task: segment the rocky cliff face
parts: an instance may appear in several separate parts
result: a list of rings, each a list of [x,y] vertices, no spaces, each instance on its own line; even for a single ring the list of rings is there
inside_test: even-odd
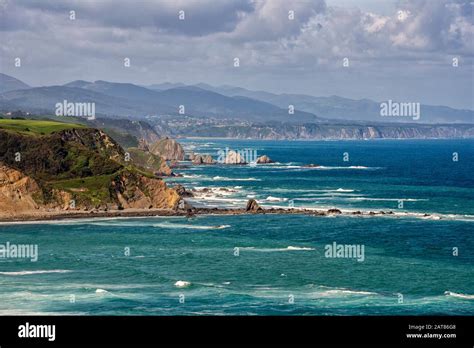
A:
[[[153,173],[160,176],[168,176],[172,175],[172,170],[167,164],[163,157],[151,153],[148,149],[132,148],[128,148],[127,151],[130,155],[131,162],[137,166]]]
[[[0,212],[6,215],[13,216],[19,211],[34,210],[40,208],[33,197],[33,196],[42,194],[41,190],[36,181],[17,170],[3,164],[0,164]]]
[[[167,188],[166,184],[161,179],[151,178],[133,173],[129,172],[124,172],[120,175],[119,175],[110,183],[117,196],[117,201],[119,204],[119,208],[131,208],[148,209],[152,208],[167,209],[176,209],[181,198],[175,190]]]
[[[150,152],[154,154],[162,157],[166,160],[184,160],[184,155],[185,155],[183,147],[176,141],[167,137],[156,142],[150,146]]]

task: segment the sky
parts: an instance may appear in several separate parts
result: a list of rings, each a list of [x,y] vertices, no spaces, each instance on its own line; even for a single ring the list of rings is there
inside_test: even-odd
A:
[[[467,0],[194,0],[127,1],[115,0],[0,0],[0,71],[34,86],[61,84],[80,79],[89,81],[102,80],[146,85],[165,82],[206,83],[213,85],[229,85],[278,93],[294,93],[321,96],[336,95],[355,99],[394,100],[473,109],[474,2]]]

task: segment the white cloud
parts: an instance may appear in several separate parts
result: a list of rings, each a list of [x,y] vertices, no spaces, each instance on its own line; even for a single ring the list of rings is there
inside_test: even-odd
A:
[[[121,80],[145,83],[158,82],[166,79],[201,82],[218,82],[231,84],[235,81],[266,81],[270,87],[283,80],[295,88],[302,79],[308,79],[314,74],[329,83],[338,74],[348,74],[341,71],[341,59],[348,56],[353,67],[366,74],[384,74],[386,79],[402,66],[409,66],[411,75],[425,78],[428,66],[435,75],[441,65],[448,67],[452,56],[460,57],[462,64],[472,64],[474,35],[473,6],[469,0],[417,0],[397,2],[392,12],[380,14],[373,10],[367,12],[356,7],[328,6],[324,0],[305,1],[263,0],[200,0],[124,1],[0,0],[0,20],[2,72],[16,74],[10,63],[17,57],[22,57],[32,83],[47,84],[53,79],[69,81],[75,78]],[[124,57],[130,57],[133,65],[128,71],[121,64]],[[237,72],[232,66],[234,56],[241,58],[241,68]],[[349,77],[353,80],[343,82],[348,86],[360,84],[360,76]],[[181,8],[186,11],[186,21],[178,21],[178,12]],[[73,8],[76,12],[76,21],[69,21],[69,12]],[[295,19],[289,20],[288,11],[294,11]]]

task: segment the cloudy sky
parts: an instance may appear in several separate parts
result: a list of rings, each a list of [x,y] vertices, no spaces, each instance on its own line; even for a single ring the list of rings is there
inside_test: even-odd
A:
[[[75,79],[127,82],[145,85],[166,82],[225,84],[280,93],[302,93],[320,96],[336,95],[358,99],[368,98],[380,101],[389,99],[473,109],[474,3],[470,0],[320,0],[148,0],[128,1],[106,0],[0,0],[0,71],[36,86],[66,83]],[[21,67],[15,67],[15,58],[21,58]],[[130,58],[130,67],[124,66],[124,58]],[[458,58],[458,67],[453,67],[453,58]],[[239,59],[240,67],[234,67],[235,58]],[[180,11],[184,11],[184,20],[179,20]],[[344,68],[345,57],[350,65]],[[291,10],[295,18],[288,18]],[[76,16],[71,20],[71,10]]]

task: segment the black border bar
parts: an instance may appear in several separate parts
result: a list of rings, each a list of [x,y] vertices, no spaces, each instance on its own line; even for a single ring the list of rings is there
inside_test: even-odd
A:
[[[170,345],[251,344],[266,345],[270,344],[301,345],[323,344],[328,345],[358,345],[362,344],[428,346],[464,346],[472,347],[474,342],[474,321],[472,316],[300,316],[225,316],[221,317],[213,316],[155,316],[151,317],[135,316],[0,316],[0,347],[27,346],[36,344],[47,345],[118,345],[122,344],[136,346],[152,343]],[[46,338],[18,338],[19,326],[27,323],[37,325],[55,325],[55,341],[51,342]],[[429,337],[430,334],[450,334],[448,338]],[[418,334],[429,336],[421,338],[408,338],[407,334]]]

